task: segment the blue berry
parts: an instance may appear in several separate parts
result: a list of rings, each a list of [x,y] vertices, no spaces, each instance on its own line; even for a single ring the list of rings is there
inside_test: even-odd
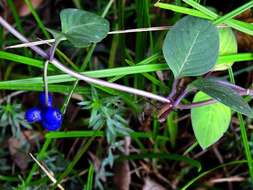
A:
[[[42,121],[42,126],[49,131],[54,131],[60,128],[61,126],[61,124],[50,124],[44,121]]]
[[[52,105],[53,99],[51,94],[49,92],[48,97],[48,105],[46,105],[46,99],[45,92],[41,92],[39,95],[39,100],[40,104],[43,108],[46,107],[52,107]]]
[[[62,121],[62,115],[59,109],[58,108],[48,107],[47,109],[43,110],[42,114],[42,118],[43,122],[42,123],[44,128],[48,129],[49,130],[55,130],[61,127]]]
[[[42,116],[41,111],[39,108],[35,107],[34,108],[28,109],[25,114],[25,119],[29,122],[27,123],[32,123],[41,121],[42,120]]]

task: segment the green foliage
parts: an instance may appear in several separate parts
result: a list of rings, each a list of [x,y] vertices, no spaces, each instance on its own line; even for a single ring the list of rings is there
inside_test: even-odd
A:
[[[157,2],[157,6],[178,12],[204,18],[202,19],[187,16],[178,22],[167,35],[164,44],[163,51],[167,64],[161,59],[160,53],[154,54],[155,59],[141,61],[147,54],[152,54],[156,48],[161,46],[160,41],[163,37],[162,33],[138,33],[135,39],[136,47],[135,51],[125,44],[123,33],[115,35],[111,47],[111,52],[108,48],[110,40],[95,49],[95,44],[105,38],[109,31],[109,22],[103,18],[109,10],[110,18],[114,18],[113,23],[115,30],[127,28],[124,24],[126,20],[133,17],[133,12],[137,11],[136,22],[138,28],[151,26],[154,18],[161,21],[149,13],[150,2],[144,0],[140,1],[136,0],[133,4],[129,1],[130,7],[124,10],[126,5],[122,1],[117,2],[111,11],[110,7],[114,1],[110,1],[101,17],[90,12],[74,9],[64,9],[60,15],[62,27],[61,32],[48,29],[53,35],[57,43],[63,40],[67,40],[76,47],[86,47],[93,44],[87,52],[80,50],[73,51],[66,49],[66,53],[70,52],[75,63],[72,63],[76,71],[84,70],[78,68],[87,68],[82,74],[97,78],[106,78],[112,82],[124,78],[121,82],[128,86],[134,84],[135,88],[152,89],[141,79],[145,77],[145,82],[149,83],[152,88],[153,93],[165,94],[167,82],[167,75],[156,75],[152,72],[168,70],[168,64],[176,79],[187,76],[199,76],[213,69],[215,63],[215,70],[226,69],[238,61],[253,60],[252,53],[237,53],[237,46],[235,38],[230,28],[220,29],[220,45],[218,39],[217,29],[211,22],[203,19],[213,20],[216,24],[222,22],[231,27],[252,35],[253,31],[253,25],[231,18],[252,6],[252,1],[222,17],[198,3],[202,1],[182,0],[194,8],[185,7],[181,0],[177,0],[175,5]],[[92,152],[97,159],[90,167],[86,165],[82,170],[89,169],[87,184],[87,189],[94,189],[93,181],[98,188],[102,189],[109,184],[104,182],[105,177],[111,179],[112,173],[108,171],[117,159],[126,159],[136,164],[135,160],[145,160],[145,165],[152,160],[152,165],[159,172],[160,168],[156,164],[163,166],[161,160],[175,161],[180,163],[183,161],[189,164],[188,168],[183,168],[180,175],[196,166],[200,170],[201,166],[199,162],[188,157],[175,154],[167,153],[167,142],[170,142],[172,147],[180,148],[182,142],[176,144],[176,137],[181,137],[181,129],[175,121],[184,117],[184,112],[171,112],[167,120],[167,128],[159,128],[156,122],[150,121],[142,121],[144,125],[156,129],[153,135],[148,128],[146,132],[140,131],[133,132],[128,127],[128,115],[133,116],[131,113],[134,106],[124,105],[119,96],[127,103],[126,99],[137,107],[141,107],[140,98],[127,96],[123,99],[122,93],[113,93],[111,89],[103,90],[115,96],[111,97],[100,91],[87,87],[77,87],[73,92],[83,95],[87,95],[88,99],[78,104],[83,108],[91,112],[90,118],[79,118],[74,124],[81,126],[88,124],[94,130],[85,130],[69,131],[66,126],[63,131],[46,133],[46,142],[39,152],[37,159],[41,161],[52,171],[59,182],[64,178],[68,181],[62,185],[71,184],[77,175],[83,188],[84,181],[78,176],[79,172],[75,166],[87,151]],[[193,129],[198,142],[202,148],[207,148],[218,140],[228,128],[231,116],[231,110],[226,106],[231,106],[233,110],[242,112],[246,115],[253,116],[253,112],[247,103],[231,88],[221,84],[217,80],[207,79],[198,79],[189,87],[203,91],[196,94],[193,103],[213,98],[221,102],[206,106],[191,109]],[[24,69],[14,73],[9,77],[13,80],[0,82],[0,89],[17,90],[43,90],[42,77],[37,76],[38,68],[43,68],[45,62],[29,58],[24,50],[25,57],[12,53],[0,51],[0,55],[3,74],[8,68],[9,62],[15,66],[16,63],[21,63]],[[8,104],[0,106],[1,126],[2,137],[9,135],[7,129],[11,127],[13,135],[18,136],[20,126],[25,125],[21,119],[22,111],[19,104]],[[17,188],[10,184],[2,189],[46,189],[49,181],[47,177],[38,175],[38,179],[32,174],[36,173],[37,164],[34,164],[25,181],[20,177],[20,184]],[[64,94],[74,88],[70,83],[76,79],[65,74],[58,74],[52,71],[53,75],[48,77],[50,92],[59,92]],[[65,143],[64,138],[82,138],[86,139],[78,152],[68,162],[58,149]],[[137,150],[137,154],[118,155],[119,152],[123,153],[123,142],[118,140],[127,135],[133,139],[131,150]],[[41,31],[48,36],[43,24],[29,0],[25,0]],[[12,172],[7,159],[1,159],[1,172]],[[11,39],[5,45],[5,39],[10,38],[0,29],[0,44],[4,46],[13,41]],[[248,143],[243,120],[239,117],[241,132],[244,126],[243,138],[244,145]],[[106,137],[108,144],[103,141],[97,146],[103,150],[94,150],[96,139],[102,139]],[[17,26],[22,31],[20,19],[17,14],[13,16]],[[98,1],[99,6],[94,8],[99,10],[108,2]],[[75,1],[78,7],[85,7],[85,3],[79,0]],[[170,24],[182,15],[178,14],[174,19],[167,20]],[[124,63],[119,60],[126,60],[131,66],[125,67]],[[64,54],[58,56],[59,60],[64,63]],[[1,174],[0,181],[9,179]],[[160,139],[165,142],[163,147],[159,145]],[[4,158],[8,157],[8,153],[0,153]],[[50,65],[49,70],[56,71],[55,67]],[[131,124],[137,122],[131,116]],[[131,79],[131,74],[135,74],[135,80]],[[84,53],[88,54],[82,63]],[[107,66],[107,56],[111,58]],[[92,57],[93,50],[98,53]],[[220,46],[219,57],[217,60],[219,45]],[[248,159],[248,163],[250,166],[252,161]],[[109,68],[115,65],[119,68]],[[177,179],[183,179],[184,174]],[[140,60],[139,64],[133,60]],[[146,114],[152,118],[152,114]],[[179,168],[173,164],[173,168]],[[25,32],[29,33],[24,26]],[[153,39],[156,43],[154,48]],[[87,69],[96,69],[91,71]]]
[[[223,28],[219,29],[219,34],[220,44],[219,51],[219,55],[226,55],[233,54],[237,53],[237,42],[236,37],[231,28]],[[234,62],[232,61],[233,62],[220,63],[216,63],[216,64],[213,70],[217,71],[218,70],[226,70],[227,68],[232,66]]]
[[[175,24],[171,30],[167,34],[163,46],[163,53],[166,61],[173,73],[175,78],[178,78],[188,76],[198,76],[203,74],[207,72],[212,69],[218,57],[219,45],[219,37],[217,29],[212,23],[206,20],[190,16],[186,16]]]
[[[20,137],[21,129],[21,127],[31,128],[31,127],[26,121],[24,118],[24,112],[22,111],[21,104],[13,103],[8,103],[4,105],[0,105],[0,117],[1,135],[3,136],[5,135],[7,128],[7,127],[11,127],[12,135],[18,138]]]
[[[106,124],[106,130],[105,135],[107,139],[108,142],[111,143],[115,141],[116,139],[117,134],[128,135],[133,131],[129,128],[127,128],[128,123],[122,116],[125,110],[124,106],[122,102],[119,97],[101,97],[93,87],[92,92],[89,101],[84,101],[79,103],[79,104],[82,108],[83,109],[91,110],[91,115],[89,121],[89,125],[93,130],[97,130],[105,126]]]
[[[174,121],[177,119],[178,115],[176,112],[171,112],[168,116],[166,122],[168,130],[169,137],[170,141],[172,147],[175,148],[176,144],[176,140],[178,133],[178,127],[176,122]]]
[[[106,167],[108,166],[112,168],[114,164],[114,162],[118,157],[118,156],[113,154],[113,151],[120,150],[118,151],[124,152],[124,147],[123,149],[124,141],[119,141],[112,143],[108,148],[108,152],[107,157],[106,157],[103,159],[102,160],[99,168],[97,168],[95,178],[95,187],[99,188],[101,190],[105,189],[102,183],[106,177],[113,176],[113,173],[107,171]]]
[[[191,83],[189,89],[194,87],[210,96],[220,102],[228,106],[233,110],[253,118],[253,111],[248,104],[236,91],[229,87],[223,84],[218,82],[219,81],[215,78],[200,78]]]
[[[229,126],[231,118],[231,112],[230,108],[221,103],[216,103],[214,104],[208,105],[195,108],[191,109],[191,116],[192,124],[195,136],[200,146],[204,149],[205,149],[220,139],[227,130]],[[194,97],[193,103],[194,102],[198,102],[208,100],[212,98],[202,92],[198,92]]]
[[[56,40],[56,41],[67,40],[73,45],[76,47],[80,48],[87,47],[92,43],[96,43],[100,42],[103,38],[105,38],[107,34],[109,31],[109,22],[105,19],[93,13],[88,12],[83,10],[75,9],[65,9],[61,11],[60,15],[61,23],[61,27],[62,31],[60,32],[53,30],[49,29],[49,30],[52,34]]]

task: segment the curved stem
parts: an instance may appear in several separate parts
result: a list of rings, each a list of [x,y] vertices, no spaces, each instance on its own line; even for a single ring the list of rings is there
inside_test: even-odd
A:
[[[56,67],[60,70],[69,75],[76,78],[84,81],[88,83],[96,84],[102,86],[118,90],[134,94],[152,99],[154,99],[158,101],[169,103],[171,103],[171,101],[164,97],[141,90],[113,83],[108,82],[98,79],[96,79],[82,75],[66,67],[57,60],[58,59],[53,58],[50,62]],[[8,23],[0,16],[0,24],[21,41],[24,42],[30,42],[24,36],[17,31]],[[48,57],[47,53],[40,48],[36,46],[31,46],[30,48],[34,50],[35,52],[41,56],[46,59],[48,59]]]

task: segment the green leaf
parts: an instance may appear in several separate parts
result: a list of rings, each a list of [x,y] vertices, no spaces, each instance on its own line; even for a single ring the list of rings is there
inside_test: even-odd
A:
[[[228,106],[233,110],[241,113],[250,117],[253,117],[253,111],[248,104],[236,91],[222,83],[220,83],[218,79],[214,78],[203,78],[195,80],[193,83],[190,84],[188,88],[190,89],[193,87],[195,87],[220,102]]]
[[[221,103],[215,103],[213,104],[199,107],[191,109],[191,116],[192,124],[195,136],[200,146],[204,149],[205,149],[213,144],[219,140],[227,130],[228,129],[231,118],[231,112],[230,108]],[[195,96],[193,101],[194,103],[211,99],[212,98],[202,92],[198,92]]]
[[[226,55],[233,54],[237,53],[237,41],[235,36],[231,28],[221,28],[223,29],[219,29],[220,46],[219,51],[219,55]],[[233,65],[234,62],[232,61],[233,62],[217,63],[216,64],[213,70],[217,71],[220,70],[225,70]]]
[[[218,57],[219,45],[219,36],[217,28],[210,22],[206,20],[190,16],[186,16],[174,25],[172,29],[167,33],[163,46],[163,53],[166,61],[173,73],[176,78],[187,76],[198,76],[203,74],[207,72],[213,68],[215,64]]]
[[[75,9],[65,9],[61,11],[60,16],[61,21],[62,33],[64,34],[68,41],[70,41],[75,47],[79,47],[80,48],[89,46],[92,43],[97,43],[104,39],[109,31],[109,22],[105,19],[93,13],[88,12],[83,10]]]
[[[50,29],[47,28],[48,32],[50,32],[53,36],[56,41],[56,42],[60,42],[61,41],[66,40],[66,38],[65,34],[56,30]]]

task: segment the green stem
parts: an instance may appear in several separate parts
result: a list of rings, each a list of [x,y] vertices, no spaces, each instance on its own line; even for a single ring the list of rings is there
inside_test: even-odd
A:
[[[240,129],[242,140],[247,161],[250,175],[251,181],[252,184],[253,182],[253,173],[252,156],[250,150],[249,144],[247,136],[247,133],[244,121],[242,115],[243,114],[237,113],[240,124]],[[229,75],[231,83],[235,84],[235,81],[233,71],[231,67],[227,70],[229,71]]]

